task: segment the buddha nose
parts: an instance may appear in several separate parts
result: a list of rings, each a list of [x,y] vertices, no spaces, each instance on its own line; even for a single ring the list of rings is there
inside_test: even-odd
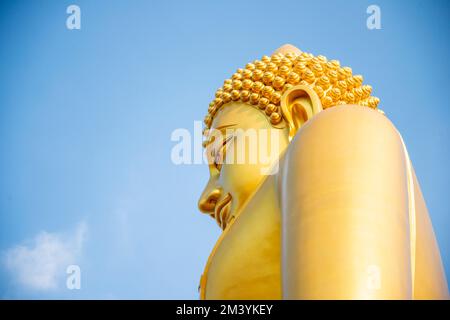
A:
[[[205,213],[209,213],[213,212],[215,207],[218,200],[221,196],[221,191],[219,187],[208,185],[203,192],[198,202],[198,207],[201,212]]]

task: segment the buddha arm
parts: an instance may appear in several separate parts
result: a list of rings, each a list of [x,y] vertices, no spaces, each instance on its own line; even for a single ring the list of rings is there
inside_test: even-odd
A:
[[[285,299],[412,299],[412,281],[406,157],[400,137],[390,121],[384,116],[373,110],[356,106],[343,106],[329,109],[318,114],[303,127],[292,141],[281,169],[282,178],[280,187],[282,207],[282,293]]]

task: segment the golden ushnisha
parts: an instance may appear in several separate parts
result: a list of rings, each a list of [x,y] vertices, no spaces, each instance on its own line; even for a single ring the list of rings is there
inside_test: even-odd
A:
[[[260,60],[256,60],[252,63],[248,63],[244,69],[238,69],[231,78],[225,80],[223,86],[216,91],[215,98],[210,104],[204,122],[209,129],[216,113],[223,105],[231,101],[238,101],[247,102],[260,108],[269,117],[272,124],[277,124],[283,119],[280,110],[280,100],[283,93],[294,85],[301,84],[311,87],[317,94],[320,99],[324,109],[337,105],[348,104],[355,104],[376,109],[380,100],[376,97],[371,96],[372,87],[368,85],[362,85],[364,78],[360,75],[352,75],[352,69],[348,67],[341,67],[339,61],[335,60],[328,61],[326,57],[321,55],[315,56],[309,53],[303,52],[299,54],[289,52],[285,54],[279,52],[271,56],[263,56]]]

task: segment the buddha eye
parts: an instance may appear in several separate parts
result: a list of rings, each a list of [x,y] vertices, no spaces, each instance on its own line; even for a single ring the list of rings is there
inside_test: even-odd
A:
[[[218,171],[221,171],[223,160],[221,157],[222,157],[222,152],[220,151],[216,153],[214,161],[214,165]]]
[[[233,135],[226,137],[226,139],[224,139],[222,146],[216,150],[214,157],[214,165],[219,172],[221,171],[222,165],[225,160],[225,155],[227,144],[232,140],[233,136]]]

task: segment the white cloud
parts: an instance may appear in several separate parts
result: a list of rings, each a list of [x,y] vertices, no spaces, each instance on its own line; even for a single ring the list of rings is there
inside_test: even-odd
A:
[[[79,260],[81,256],[83,244],[86,237],[87,227],[86,223],[81,222],[72,233],[68,234],[41,232],[27,245],[17,245],[7,250],[4,255],[3,262],[18,284],[28,289],[43,290],[52,290],[56,289],[66,282],[62,280],[66,275],[66,269],[68,265],[75,264],[79,264]]]

